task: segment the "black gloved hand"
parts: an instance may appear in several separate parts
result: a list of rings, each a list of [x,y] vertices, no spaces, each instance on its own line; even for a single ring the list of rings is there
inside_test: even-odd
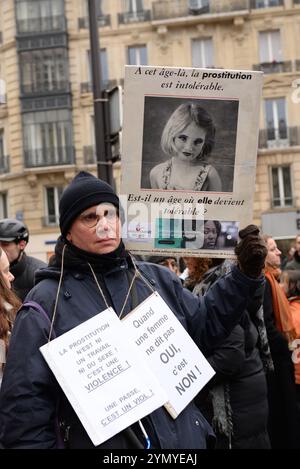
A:
[[[266,244],[260,234],[259,229],[256,225],[249,225],[245,228],[239,231],[240,241],[235,248],[235,252],[237,256],[238,263],[240,270],[250,277],[254,278],[259,277],[265,264],[265,260],[267,253],[267,249]]]

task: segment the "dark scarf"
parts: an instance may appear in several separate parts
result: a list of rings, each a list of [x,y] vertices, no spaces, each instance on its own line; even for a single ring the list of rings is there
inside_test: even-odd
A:
[[[27,257],[25,252],[23,250],[22,252],[22,256],[19,255],[17,259],[10,264],[10,270],[11,272],[14,276],[16,278],[20,277],[24,272],[27,265]]]
[[[86,271],[90,270],[88,263],[90,264],[96,272],[104,273],[119,267],[126,259],[130,264],[130,256],[126,250],[122,240],[119,245],[114,251],[107,254],[94,254],[83,250],[73,245],[61,236],[59,237],[55,247],[55,253],[51,258],[49,262],[49,266],[53,266],[59,268],[61,267],[62,253],[64,245],[66,245],[64,256],[64,264],[67,268],[74,269],[78,269]]]
[[[297,251],[294,253],[294,260],[299,263],[300,263],[300,256]]]

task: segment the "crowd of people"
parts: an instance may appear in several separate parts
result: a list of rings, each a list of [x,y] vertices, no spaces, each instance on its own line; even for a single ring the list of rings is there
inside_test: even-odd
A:
[[[0,364],[1,368],[0,413],[0,442],[3,448],[46,449],[61,447],[76,449],[94,447],[85,427],[61,389],[39,349],[55,336],[59,337],[109,307],[122,319],[155,291],[159,293],[215,370],[214,376],[175,420],[161,407],[113,436],[97,447],[108,449],[150,448],[155,449],[241,449],[300,448],[299,388],[300,378],[296,346],[299,336],[300,276],[288,270],[281,283],[281,254],[272,236],[262,236],[254,224],[240,230],[235,261],[195,257],[179,259],[171,256],[153,256],[146,260],[138,259],[125,249],[121,236],[122,215],[119,199],[112,187],[88,173],[80,172],[63,192],[59,205],[61,234],[57,241],[54,254],[47,266],[24,253],[29,234],[26,225],[16,220],[7,219],[0,221]],[[209,246],[215,245],[219,230],[218,221],[206,226]],[[186,135],[179,132],[180,145],[173,135],[177,152],[184,139],[195,138],[194,122]],[[297,269],[296,263],[300,258],[300,236],[298,253],[296,241],[295,259],[286,263],[286,267]],[[206,138],[204,133],[202,141],[192,142],[202,148]],[[184,158],[193,158],[183,149]]]
[[[287,250],[293,254],[288,262],[284,262],[285,270],[282,270],[282,254],[273,238],[268,235],[263,235],[267,250],[264,271],[266,282],[264,289],[262,305],[254,301],[252,306],[245,311],[240,322],[226,338],[224,342],[220,342],[212,354],[208,354],[207,358],[216,372],[215,376],[199,394],[195,400],[208,420],[213,426],[217,437],[216,448],[255,448],[300,449],[300,352],[299,348],[300,330],[300,262],[298,270],[297,261],[300,257],[300,236],[296,237],[295,243]],[[178,274],[183,278],[184,286],[197,295],[203,296],[218,279],[228,273],[233,265],[233,261],[212,258],[185,257],[184,262],[186,267],[183,274]]]

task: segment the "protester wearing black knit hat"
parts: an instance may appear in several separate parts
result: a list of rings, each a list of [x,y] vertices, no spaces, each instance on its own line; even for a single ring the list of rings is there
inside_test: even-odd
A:
[[[124,396],[131,410],[135,408],[134,402],[145,397],[146,385],[142,387],[133,379],[135,368],[125,360],[127,356],[116,355],[109,336],[102,340],[102,331],[97,325],[103,323],[112,339],[115,319],[97,319],[109,306],[121,320],[151,296],[156,289],[199,348],[209,347],[229,332],[239,319],[240,313],[250,302],[255,292],[264,282],[263,276],[254,279],[247,276],[247,269],[241,261],[242,272],[237,269],[219,281],[204,300],[199,299],[183,288],[178,278],[166,268],[147,262],[136,262],[124,247],[121,238],[121,222],[118,212],[119,199],[112,188],[104,182],[87,173],[79,173],[64,192],[60,204],[60,224],[62,235],[56,243],[54,260],[49,267],[39,272],[38,281],[19,311],[14,326],[1,389],[0,412],[0,444],[7,448],[48,449],[57,447],[58,429],[62,434],[61,441],[70,449],[86,449],[95,447],[91,439],[91,433],[101,437],[100,449],[143,449],[195,449],[206,448],[212,430],[192,401],[185,401],[185,407],[175,421],[163,407],[143,416],[141,422],[126,426],[126,416],[119,414],[120,419],[111,419],[115,412],[111,409],[114,396],[110,395],[105,386],[106,382],[124,372],[128,373],[125,378],[115,382],[115,398],[120,410]],[[79,358],[85,356],[80,362],[81,393],[88,405],[93,407],[98,423],[92,426],[83,406],[78,415],[63,392],[39,350],[54,334],[65,344],[71,369],[77,366]],[[152,313],[143,314],[141,321],[134,321],[139,328],[143,321],[149,333],[149,348],[163,332],[173,332],[165,323],[158,332],[154,326],[161,323],[165,316],[152,317]],[[93,331],[72,344],[71,352],[64,334],[94,318]],[[131,340],[125,332],[119,335],[121,350],[131,349]],[[90,382],[101,391],[95,407],[89,391]],[[64,381],[69,389],[79,390],[65,372]],[[169,371],[181,369],[177,354]],[[113,430],[109,439],[105,429],[113,421]],[[187,371],[183,370],[177,378],[179,384]],[[146,362],[142,349],[136,353]],[[152,398],[150,383],[146,398]],[[256,246],[250,245],[250,252]],[[165,343],[162,350],[169,345]]]
[[[61,233],[65,236],[75,218],[87,208],[104,202],[113,204],[119,211],[120,200],[110,185],[87,172],[82,171],[76,175],[69,185],[64,191],[61,198],[59,206],[60,218],[60,225]]]

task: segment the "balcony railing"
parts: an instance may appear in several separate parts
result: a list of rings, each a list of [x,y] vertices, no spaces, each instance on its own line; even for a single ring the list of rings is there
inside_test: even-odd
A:
[[[92,145],[88,146],[84,146],[83,148],[83,152],[84,162],[86,164],[92,164],[96,163],[96,158],[95,147]]]
[[[81,83],[80,84],[80,89],[81,93],[91,93],[93,89],[92,88],[92,83],[90,82],[83,82]]]
[[[47,94],[39,96],[23,96],[21,100],[21,108],[22,112],[26,112],[39,111],[54,109],[71,109],[72,105],[71,95],[66,93],[62,94]]]
[[[60,15],[61,16],[54,16],[33,18],[29,18],[21,20],[17,20],[17,35],[30,34],[37,34],[44,33],[60,31],[59,32],[66,30],[66,20],[64,16]]]
[[[47,215],[43,217],[42,218],[42,226],[58,226],[59,224],[59,216],[57,215]]]
[[[111,17],[108,13],[107,15],[102,15],[97,17],[98,28],[99,27],[101,27],[110,26],[111,22]],[[78,18],[78,28],[81,29],[85,29],[89,28],[89,21],[88,17],[80,17],[82,18]]]
[[[118,85],[118,80],[114,79],[110,79],[112,80],[104,80],[103,83],[102,89],[107,90],[109,90]],[[80,85],[80,89],[81,93],[91,93],[93,90],[92,83],[90,82],[82,82]]]
[[[152,16],[153,20],[158,20],[170,18],[183,17],[191,15],[201,15],[209,13],[214,14],[219,14],[247,10],[249,7],[249,0],[211,0],[206,2],[202,2],[202,6],[192,8],[192,3],[190,3],[186,0],[163,0],[161,1],[152,2]]]
[[[266,1],[262,0],[250,0],[250,8],[253,9],[269,8],[272,7],[283,6],[284,2],[284,0],[270,0]]]
[[[0,174],[5,174],[9,172],[10,170],[9,164],[10,160],[8,155],[1,155],[0,158]]]
[[[63,47],[67,48],[67,34],[64,32],[56,32],[52,34],[29,34],[22,36],[19,35],[17,39],[17,51],[28,51],[34,49],[34,50],[43,49],[48,48],[46,49],[52,48]]]
[[[265,74],[278,73],[283,73],[292,72],[292,61],[274,61],[270,62],[265,62],[258,64],[253,65],[253,70],[256,70],[264,72]]]
[[[163,1],[152,2],[152,16],[154,20],[157,20],[178,17],[184,17],[190,15],[189,11],[188,2],[184,0],[179,1],[173,0],[161,0]]]
[[[296,206],[296,203],[292,196],[287,196],[283,198],[283,199],[279,197],[273,197],[272,201],[271,202],[271,207],[274,209],[282,208],[286,208],[294,206]]]
[[[53,166],[73,164],[75,161],[74,154],[74,150],[72,146],[68,147],[58,147],[46,148],[31,150],[24,150],[25,164],[25,168],[38,167]]]
[[[259,132],[259,143],[258,145],[259,149],[276,148],[284,148],[296,146],[300,146],[300,127],[289,127],[283,126],[280,128],[275,128],[261,129]]]
[[[21,84],[21,92],[23,96],[28,95],[36,95],[58,93],[62,93],[62,92],[66,93],[70,91],[70,85],[69,81],[61,81],[57,82],[53,81],[51,82],[34,83],[26,84]]]
[[[150,21],[151,17],[151,11],[149,10],[140,10],[142,11],[130,12],[126,12],[118,13],[118,23],[120,24],[124,24],[140,22]]]

